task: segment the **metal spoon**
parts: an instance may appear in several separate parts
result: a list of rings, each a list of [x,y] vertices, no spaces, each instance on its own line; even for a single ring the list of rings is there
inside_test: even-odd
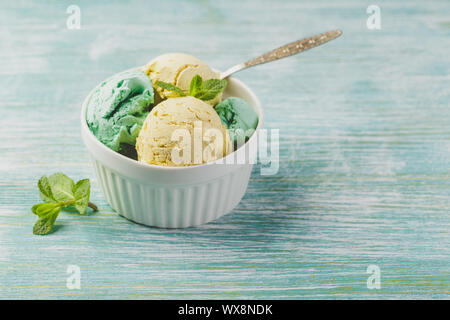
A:
[[[240,64],[234,66],[225,71],[220,74],[220,79],[226,78],[234,73],[253,66],[269,62],[283,58],[302,52],[320,45],[325,43],[338,37],[342,34],[342,30],[335,30],[323,33],[310,37],[306,38],[290,43],[268,52],[262,55],[252,59]]]

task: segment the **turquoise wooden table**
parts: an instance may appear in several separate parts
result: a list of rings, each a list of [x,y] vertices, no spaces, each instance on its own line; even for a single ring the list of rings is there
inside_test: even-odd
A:
[[[107,2],[77,1],[81,18],[80,29],[67,28],[69,0],[56,3],[15,1],[1,4],[0,22],[0,298],[139,299],[226,299],[267,298],[271,299],[450,298],[450,5],[449,1],[379,1],[381,29],[368,29],[368,1],[255,1],[145,1]],[[236,76],[253,88],[263,103],[266,129],[280,129],[280,167],[277,175],[261,176],[259,165],[255,166],[245,197],[234,211],[218,220],[200,227],[181,230],[151,229],[125,220],[110,209],[101,193],[80,135],[79,114],[82,100],[97,83],[111,74],[142,64],[161,53],[182,51],[192,54],[221,70],[290,41],[336,28],[344,30],[343,37],[306,53],[240,73]],[[31,229],[36,219],[29,208],[39,201],[36,184],[40,176],[60,171],[75,179],[92,178],[92,199],[102,210],[85,217],[63,212],[52,235],[34,236]],[[79,268],[80,289],[66,284],[73,274],[71,264]]]

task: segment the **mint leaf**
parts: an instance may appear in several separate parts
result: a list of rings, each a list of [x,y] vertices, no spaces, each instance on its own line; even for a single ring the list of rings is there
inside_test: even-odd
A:
[[[189,95],[195,97],[196,94],[202,90],[203,86],[203,81],[200,75],[195,75],[192,79],[190,85]]]
[[[62,206],[61,204],[53,203],[39,203],[41,204],[34,205],[31,210],[36,215],[40,217],[44,217],[45,216],[52,212],[55,208],[61,208]]]
[[[227,80],[223,79],[209,79],[205,81],[204,80],[203,87],[205,91],[217,91],[221,92],[226,88],[227,84]]]
[[[59,202],[66,202],[75,200],[73,193],[74,184],[73,180],[69,178],[69,177],[62,173],[55,173],[48,178],[49,182],[52,193],[55,200]]]
[[[227,81],[224,79],[221,80],[217,79],[210,79],[203,82],[203,89],[201,93],[200,94],[199,93],[197,98],[206,101],[214,99],[218,95],[223,91],[224,91],[227,85]]]
[[[158,81],[157,80],[156,85],[166,90],[172,91],[178,94],[178,95],[182,97],[186,96],[185,92],[183,90],[176,86],[170,83],[162,82],[163,81]]]
[[[77,210],[78,210],[80,214],[84,214],[86,211],[89,202],[90,192],[90,183],[89,179],[85,179],[78,181],[75,185],[73,191],[73,193],[75,197],[75,201],[74,205]]]
[[[54,199],[50,185],[50,183],[48,177],[44,175],[45,176],[42,176],[38,182],[38,186],[40,193],[40,195],[41,199],[47,202],[58,202]]]
[[[227,85],[227,81],[225,79],[219,80],[221,79],[210,79],[203,81],[200,75],[196,75],[191,79],[189,95],[204,101],[208,101],[215,98],[225,89]]]
[[[38,219],[33,228],[33,234],[38,235],[44,235],[49,233],[53,227],[54,224],[61,210],[61,206],[55,208],[43,216]]]

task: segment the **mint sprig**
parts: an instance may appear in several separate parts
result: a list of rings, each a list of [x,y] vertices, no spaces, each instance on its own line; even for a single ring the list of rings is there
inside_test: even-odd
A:
[[[195,75],[192,79],[190,85],[189,91],[189,95],[204,101],[208,101],[213,99],[217,97],[222,91],[224,91],[227,85],[227,81],[224,79],[209,79],[204,81],[200,75]],[[186,96],[186,93],[181,89],[173,84],[160,81],[157,81],[155,84],[164,89],[175,92],[182,97]]]
[[[56,173],[48,177],[43,175],[38,182],[38,186],[41,199],[46,202],[32,206],[31,211],[38,216],[38,220],[33,228],[33,234],[40,235],[48,234],[51,230],[60,212],[67,207],[73,206],[80,214],[84,214],[89,206],[95,211],[99,210],[93,203],[89,202],[90,192],[90,183],[89,179],[85,179],[81,180],[76,183],[63,173]]]

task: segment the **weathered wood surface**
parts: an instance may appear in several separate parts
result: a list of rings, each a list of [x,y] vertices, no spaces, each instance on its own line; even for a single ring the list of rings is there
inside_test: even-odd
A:
[[[382,30],[367,30],[366,2],[359,1],[217,1],[103,2],[81,1],[81,30],[66,29],[68,0],[56,3],[15,1],[1,4],[0,19],[0,298],[96,298],[160,298],[275,298],[449,298],[450,288],[450,165],[450,3],[446,1],[380,1]],[[339,27],[345,34],[338,40],[286,60],[264,65],[238,74],[260,97],[265,109],[265,128],[280,128],[280,171],[274,176],[261,176],[256,166],[246,196],[233,212],[206,226],[184,230],[153,229],[131,223],[112,212],[101,194],[80,136],[79,115],[81,102],[92,87],[113,73],[142,64],[161,53],[179,51],[192,54],[221,70],[288,42]],[[93,178],[93,199],[102,210],[87,217],[63,213],[57,221],[57,232],[42,238],[31,233],[35,218],[29,208],[39,200],[35,184],[40,176],[61,170],[74,178]],[[81,267],[81,290],[66,289],[67,266],[73,264]],[[366,268],[373,263],[381,268],[381,289],[368,290]]]

